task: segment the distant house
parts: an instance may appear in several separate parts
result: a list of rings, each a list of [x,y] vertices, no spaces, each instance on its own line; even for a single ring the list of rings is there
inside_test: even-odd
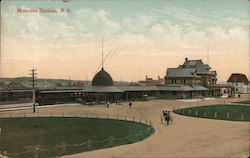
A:
[[[154,80],[153,78],[149,78],[146,74],[145,81],[139,81],[140,84],[147,86],[157,86],[164,85],[164,79],[159,76],[158,75],[158,80]]]
[[[249,81],[245,74],[239,73],[232,73],[228,80],[226,81],[229,83],[233,84],[235,92],[236,93],[246,93],[250,92],[250,86]]]

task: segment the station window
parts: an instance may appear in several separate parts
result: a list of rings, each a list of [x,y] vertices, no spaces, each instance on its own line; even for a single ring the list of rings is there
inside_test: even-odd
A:
[[[176,96],[177,94],[177,92],[176,91],[172,91],[172,95]]]

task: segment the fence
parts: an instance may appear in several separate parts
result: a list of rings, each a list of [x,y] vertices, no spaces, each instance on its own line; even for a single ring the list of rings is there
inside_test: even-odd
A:
[[[243,113],[237,112],[239,113],[234,112],[222,111],[213,111],[209,110],[193,109],[188,109],[183,108],[185,109],[177,109],[172,111],[174,112],[181,115],[196,117],[202,118],[217,119],[223,120],[240,121],[250,121],[250,117],[249,113]]]
[[[111,136],[105,139],[101,140],[93,140],[89,139],[83,142],[76,144],[69,144],[64,142],[60,144],[56,145],[52,147],[42,147],[38,144],[34,146],[27,148],[27,150],[20,152],[15,153],[6,151],[1,152],[4,156],[13,157],[27,158],[29,157],[33,158],[46,157],[56,157],[64,155],[77,153],[89,151],[99,149],[128,144],[140,141],[150,136],[154,131],[152,127],[151,121],[148,121],[141,118],[132,117],[117,115],[109,115],[91,114],[71,115],[67,115],[63,114],[59,115],[43,115],[25,114],[12,116],[11,114],[9,115],[1,116],[1,118],[34,117],[49,117],[53,118],[57,117],[68,118],[76,117],[81,118],[90,118],[107,119],[118,120],[129,121],[146,125],[147,126],[145,130],[141,130],[137,133],[135,134],[131,134],[125,137],[115,137]]]
[[[64,118],[70,117],[87,118],[93,118],[106,119],[121,120],[126,121],[135,122],[147,125],[152,127],[152,122],[148,120],[142,119],[144,118],[139,118],[132,116],[129,117],[125,115],[113,115],[105,114],[107,115],[101,114],[71,114],[73,115],[68,114],[64,114],[64,113],[56,115],[57,114],[28,114],[24,113],[22,114],[18,113],[20,114],[1,114],[1,116],[0,118],[8,118],[29,117],[66,117]]]

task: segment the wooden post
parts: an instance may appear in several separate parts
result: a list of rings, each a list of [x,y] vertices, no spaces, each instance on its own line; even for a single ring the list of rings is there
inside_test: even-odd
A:
[[[92,140],[88,139],[88,145],[87,143],[88,150],[91,150],[91,141]]]
[[[66,143],[63,142],[62,147],[62,151],[64,156],[66,153]]]
[[[32,91],[32,95],[33,109],[33,113],[37,112],[36,111],[36,107],[35,102],[36,99],[35,98],[35,91],[34,87]]]
[[[34,158],[38,158],[38,153],[39,149],[38,144],[35,148],[34,153]]]
[[[217,112],[215,112],[214,117],[215,118],[217,118]]]
[[[113,146],[113,138],[114,137],[110,136],[109,141],[109,146]]]
[[[206,112],[204,112],[204,117],[206,117]]]

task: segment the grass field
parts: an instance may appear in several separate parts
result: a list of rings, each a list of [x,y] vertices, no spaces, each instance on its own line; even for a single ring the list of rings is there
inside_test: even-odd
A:
[[[245,104],[250,104],[250,99],[249,101],[244,101],[238,102],[236,103]]]
[[[212,105],[208,106],[194,107],[176,110],[174,111],[175,113],[187,116],[198,117],[203,118],[218,119],[222,120],[241,121],[250,121],[250,106],[232,105]]]
[[[65,154],[70,154],[107,147],[132,143],[144,139],[150,135],[151,135],[152,131],[147,134],[145,134],[141,137],[133,137],[127,138],[125,137],[136,135],[141,131],[148,129],[148,126],[142,124],[131,122],[114,120],[104,119],[68,118],[52,118],[49,117],[45,118],[0,118],[1,132],[1,140],[0,147],[1,151],[7,151],[11,157],[34,157],[35,146],[39,148],[38,153],[39,157],[53,157]],[[80,145],[82,143],[88,141],[89,138],[91,141],[91,145],[87,144],[87,143]],[[112,142],[106,139],[111,136],[114,138]],[[62,146],[63,142],[67,144],[67,146]],[[115,139],[117,138],[124,138],[122,139]]]

